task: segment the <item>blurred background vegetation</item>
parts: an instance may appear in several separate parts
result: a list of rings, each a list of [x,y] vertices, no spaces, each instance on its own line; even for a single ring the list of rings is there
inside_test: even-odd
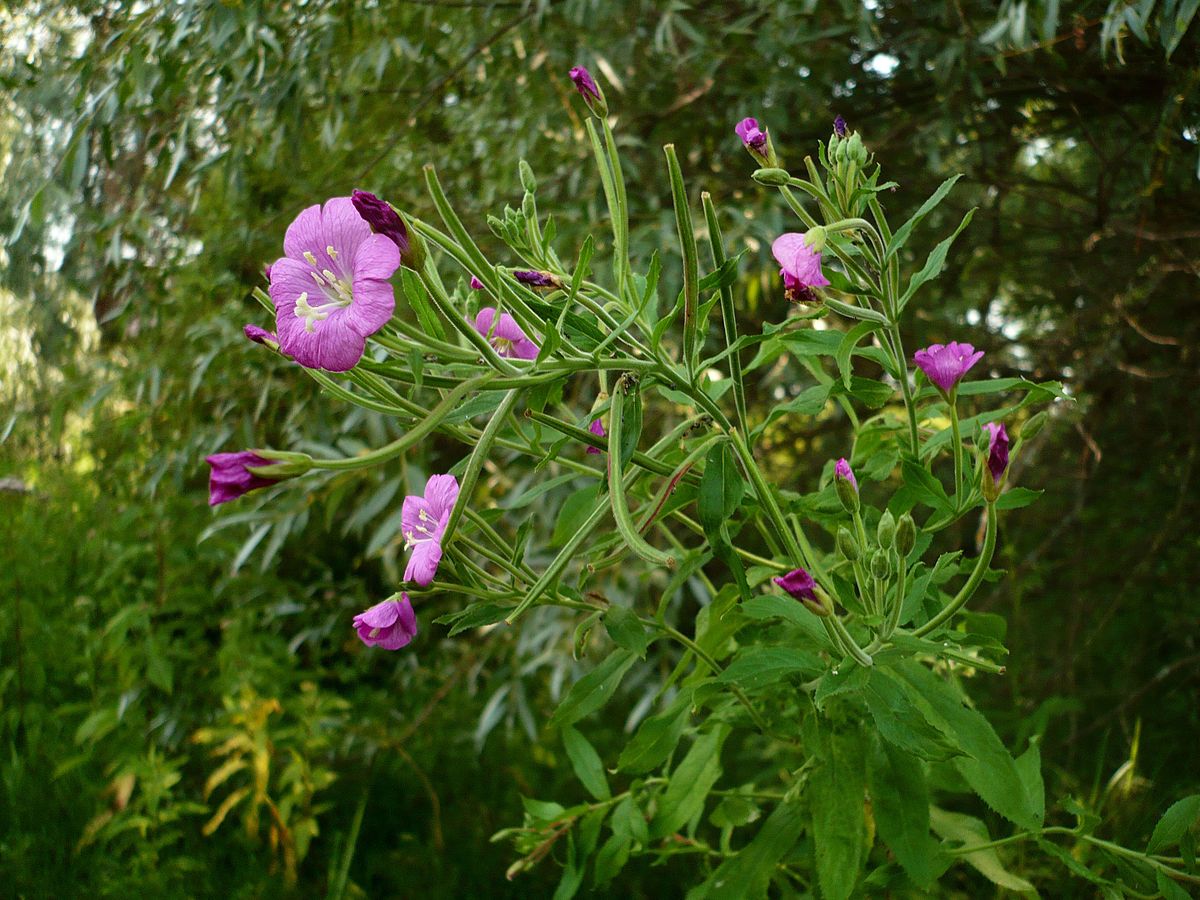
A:
[[[558,878],[553,863],[506,883],[507,848],[486,839],[520,817],[520,795],[562,799],[579,793],[556,741],[538,741],[546,707],[574,673],[570,620],[549,610],[512,629],[448,637],[433,621],[455,598],[421,610],[422,637],[403,654],[368,652],[354,639],[349,616],[394,590],[399,497],[463,451],[436,443],[402,467],[287,484],[215,515],[207,509],[205,453],[254,446],[355,449],[387,439],[390,423],[322,397],[303,373],[241,337],[243,322],[268,323],[249,295],[298,209],[361,186],[428,217],[419,167],[433,161],[460,212],[486,242],[485,214],[519,202],[518,159],[530,160],[565,249],[607,230],[567,69],[581,62],[603,79],[628,160],[636,252],[670,247],[674,228],[660,145],[676,142],[692,187],[710,191],[724,212],[727,237],[750,249],[738,294],[744,330],[786,314],[766,244],[792,223],[772,191],[756,186],[732,125],[747,114],[768,125],[786,163],[798,165],[843,114],[901,186],[884,205],[903,218],[952,172],[966,173],[925,240],[980,207],[942,279],[930,285],[906,346],[958,337],[984,348],[993,374],[1063,380],[1077,403],[1059,408],[1017,477],[1046,495],[1002,526],[1005,579],[979,605],[1008,619],[1008,675],[977,682],[976,697],[1011,746],[1040,735],[1050,797],[1074,795],[1107,817],[1103,836],[1139,845],[1170,801],[1200,787],[1197,480],[1200,215],[1200,54],[1192,2],[923,2],[428,0],[377,3],[180,0],[152,4],[8,2],[0,10],[0,886],[11,896],[547,896]],[[847,423],[833,408],[817,419],[781,425],[768,436],[777,471],[805,485],[842,449]],[[624,873],[625,896],[674,896],[685,870],[667,866]],[[1059,870],[1027,873],[1052,896],[1091,895]],[[769,377],[803,388],[804,370],[785,356]],[[972,897],[992,891],[962,871],[948,889]],[[624,704],[631,721],[644,712],[634,683]],[[750,386],[761,414],[772,398]]]

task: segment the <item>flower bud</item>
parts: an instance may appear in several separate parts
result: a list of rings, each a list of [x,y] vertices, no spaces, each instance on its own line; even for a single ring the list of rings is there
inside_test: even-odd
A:
[[[885,511],[881,517],[877,529],[877,541],[880,548],[885,549],[890,549],[895,542],[896,526],[895,519],[890,511]]]
[[[872,577],[879,579],[886,579],[890,573],[891,569],[889,556],[886,550],[882,549],[877,549],[872,556],[870,563],[870,569]]]
[[[761,168],[752,174],[752,178],[756,181],[761,184],[772,186],[783,186],[788,184],[790,180],[790,175],[786,170],[779,168]]]
[[[534,270],[515,270],[512,274],[517,281],[525,285],[536,288],[552,289],[560,289],[564,286],[560,278],[550,273]]]
[[[1021,428],[1019,435],[1022,441],[1031,440],[1042,430],[1048,418],[1048,414],[1044,411],[1036,414],[1026,421]]]
[[[821,253],[825,247],[827,234],[826,229],[822,226],[815,226],[804,233],[804,242],[810,249],[816,253]]]
[[[995,502],[998,498],[1001,491],[1001,482],[996,481],[991,475],[986,465],[980,467],[981,478],[980,483],[982,495],[989,504]]]
[[[536,179],[530,166],[523,158],[519,163],[519,173],[520,181],[524,190],[529,193],[536,193],[537,187]]]
[[[848,561],[855,562],[860,558],[861,552],[857,541],[849,529],[844,526],[840,526],[837,533],[836,540],[837,548]]]
[[[847,137],[848,132],[846,120],[840,114],[835,117],[833,125],[834,133],[838,138],[843,138]]]
[[[569,76],[581,96],[593,114],[601,118],[607,116],[608,110],[605,98],[599,86],[586,68],[581,66],[575,66],[569,72]]]
[[[849,463],[844,457],[837,461],[835,468],[835,490],[844,509],[852,515],[858,512],[860,504],[857,482]]]
[[[855,163],[860,168],[864,167],[869,159],[869,155],[858,133],[855,132],[848,137],[844,144],[847,161]]]
[[[910,514],[904,513],[898,522],[895,535],[895,547],[901,559],[907,558],[915,545],[916,533],[915,521]]]

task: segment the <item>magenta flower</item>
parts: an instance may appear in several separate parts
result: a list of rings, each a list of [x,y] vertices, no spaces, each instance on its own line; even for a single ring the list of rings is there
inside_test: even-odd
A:
[[[408,231],[402,219],[390,204],[371,193],[357,189],[352,191],[351,200],[358,213],[367,223],[375,233],[383,235],[388,238],[397,246],[402,258],[408,255],[410,248]]]
[[[389,599],[375,605],[365,611],[354,616],[353,623],[360,639],[368,646],[377,646],[387,650],[396,650],[408,645],[418,632],[416,617],[408,595],[402,592],[399,600]]]
[[[405,497],[402,506],[402,533],[405,539],[405,546],[414,550],[404,573],[404,581],[414,581],[423,588],[431,583],[439,565],[442,554],[441,541],[459,492],[458,481],[452,475],[434,475],[427,480],[423,496],[410,495]]]
[[[472,275],[470,281],[470,288],[473,290],[482,290],[485,286],[483,282],[474,275]]]
[[[518,270],[511,273],[518,282],[532,287],[547,288],[562,288],[562,281],[552,274],[535,270]]]
[[[989,441],[987,465],[994,482],[998,486],[1009,464],[1010,441],[1004,425],[1000,423],[986,423],[983,427],[989,432]]]
[[[266,459],[250,450],[228,453],[218,453],[206,457],[206,462],[211,466],[209,506],[214,506],[234,500],[251,491],[275,484],[278,480],[251,473],[247,467],[266,467],[276,465],[277,461]]]
[[[587,103],[589,108],[593,108],[592,104],[604,101],[604,95],[600,94],[600,85],[596,84],[596,80],[588,70],[582,66],[576,66],[568,73],[576,89]]]
[[[948,394],[955,389],[962,378],[984,355],[983,351],[975,351],[971,344],[955,342],[951,342],[947,345],[933,344],[916,352],[913,357],[916,364],[926,375],[930,381],[944,393]]]
[[[602,424],[601,419],[597,418],[590,423],[589,430],[592,434],[598,437],[607,437],[606,432]],[[599,454],[602,452],[599,448],[588,445],[586,452],[589,454]]]
[[[507,313],[500,313],[498,320],[496,315],[497,311],[494,307],[484,307],[479,311],[473,324],[476,330],[487,339],[501,357],[535,360],[538,356],[539,348],[535,342],[528,338],[512,316]]]
[[[270,264],[264,264],[263,270],[265,278],[270,281],[271,272],[272,268]]]
[[[759,154],[763,153],[767,142],[767,136],[766,131],[760,128],[756,119],[752,117],[746,117],[735,126],[735,132],[742,141],[747,150]]]
[[[783,277],[786,297],[790,300],[801,302],[813,302],[815,298],[810,288],[827,286],[831,283],[821,273],[821,253],[813,249],[808,242],[804,233],[786,233],[779,236],[772,244],[772,253],[781,266],[780,272]]]
[[[842,481],[847,481],[853,488],[856,494],[859,490],[856,478],[848,461],[844,458],[839,458],[835,466],[835,479]]]
[[[835,135],[840,138],[847,137],[848,131],[846,120],[839,114],[835,118],[833,125]]]
[[[774,582],[795,599],[802,601],[817,601],[815,592],[816,584],[811,575],[803,568],[798,568],[783,576],[774,578]]]
[[[388,281],[400,264],[400,252],[393,240],[382,234],[375,234],[356,210],[351,198],[339,197],[303,210],[286,230],[283,256],[272,265],[269,292],[276,308],[278,340],[283,351],[305,367],[345,372],[355,366],[365,350],[366,338],[384,326],[392,316],[395,304],[393,288]]]

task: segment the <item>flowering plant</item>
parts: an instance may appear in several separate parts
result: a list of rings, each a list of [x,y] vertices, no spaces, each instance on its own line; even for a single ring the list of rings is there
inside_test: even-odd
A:
[[[563,693],[549,721],[588,799],[565,804],[529,798],[524,822],[499,833],[517,849],[511,878],[554,853],[564,868],[558,896],[610,882],[632,858],[694,854],[699,862],[691,897],[751,897],[818,888],[823,897],[927,891],[959,862],[1010,890],[1031,891],[1034,885],[1006,869],[996,845],[1036,840],[1051,856],[1069,858],[1055,834],[1100,847],[1091,822],[1048,826],[1036,743],[1012,756],[983,715],[966,704],[964,681],[1004,673],[1003,621],[968,607],[992,569],[1001,513],[1031,503],[1037,492],[1011,485],[1011,466],[1047,417],[1030,409],[1065,397],[1055,383],[967,376],[984,354],[956,340],[906,352],[902,324],[922,285],[937,277],[971,213],[910,273],[905,249],[917,228],[955,185],[952,177],[904,223],[893,228],[883,210],[881,168],[843,119],[798,176],[782,168],[764,126],[745,118],[736,131],[759,168],[754,180],[773,187],[805,228],[774,240],[779,293],[795,303],[788,319],[738,334],[735,290],[742,258],[728,255],[713,199],[700,195],[708,257],[704,265],[676,148],[664,147],[679,240],[680,289],[659,302],[667,268],[656,255],[642,271],[630,257],[626,185],[602,90],[585,69],[570,74],[593,115],[585,121],[609,212],[611,273],[601,273],[593,237],[567,255],[537,210],[535,175],[522,164],[523,204],[488,223],[512,256],[501,266],[484,253],[427,166],[424,176],[441,224],[409,218],[362,190],[301,212],[259,298],[275,318],[277,338],[254,331],[254,340],[297,361],[337,399],[395,417],[407,430],[392,443],[343,459],[257,449],[213,456],[213,504],[317,470],[352,470],[389,464],[437,433],[464,447],[460,461],[402,502],[399,538],[410,555],[399,590],[345,623],[372,652],[407,652],[434,638],[417,620],[440,601],[451,636],[552,610],[575,621],[574,655],[599,659]],[[766,438],[784,417],[843,415],[853,435],[817,485],[797,485],[762,451]],[[543,481],[523,490],[556,513],[544,523],[507,516],[481,475],[490,461],[518,467],[524,459]],[[584,729],[638,669],[647,700],[635,709],[624,746],[597,748]],[[803,360],[815,383],[753,416],[770,365],[786,353]],[[961,524],[980,523],[978,546],[969,558],[951,542]],[[1168,881],[1184,875],[1162,858],[1121,851]],[[1018,830],[993,842],[992,826]]]

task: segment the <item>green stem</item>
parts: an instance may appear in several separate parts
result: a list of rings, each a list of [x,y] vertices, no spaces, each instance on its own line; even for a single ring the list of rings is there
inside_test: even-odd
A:
[[[912,454],[916,457],[919,453],[919,442],[916,405],[910,382],[908,364],[904,354],[901,335],[898,323],[893,322],[890,328],[896,356],[897,373],[900,381],[909,424],[909,433]]]
[[[948,399],[952,433],[954,472],[954,502],[956,511],[961,508],[962,474],[962,445],[960,433],[960,427],[955,394],[952,392]]]
[[[491,450],[494,441],[508,414],[521,394],[520,390],[511,390],[503,398],[486,426],[469,458],[460,484],[459,499],[455,504],[441,539],[442,546],[447,546],[453,537],[466,507],[470,503],[476,482]]]
[[[738,338],[735,305],[731,286],[723,285],[719,291],[722,319],[726,345],[729,350],[729,365],[737,419],[736,424],[745,438],[748,434],[748,415],[740,352],[733,349]],[[709,237],[710,246],[715,269],[720,269],[727,261],[720,225],[715,206],[708,192],[703,192],[701,196]]]
[[[986,529],[983,547],[969,578],[955,597],[943,610],[922,626],[914,630],[913,634],[919,637],[931,632],[953,617],[961,607],[966,604],[980,584],[990,564],[995,548],[997,529],[997,515],[994,502],[988,502],[986,508]]]

